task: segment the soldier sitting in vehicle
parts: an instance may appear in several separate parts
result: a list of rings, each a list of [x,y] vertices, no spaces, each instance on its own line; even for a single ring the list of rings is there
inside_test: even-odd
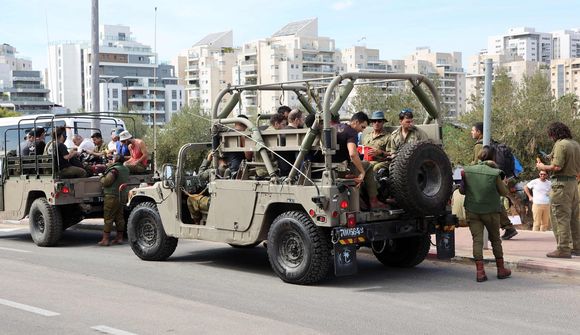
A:
[[[429,138],[426,132],[418,128],[414,125],[413,112],[410,108],[404,108],[399,114],[399,118],[400,126],[396,130],[391,133],[391,137],[390,144],[388,150],[392,154],[396,154],[401,148],[405,144],[410,143],[414,143],[428,140]]]
[[[81,167],[77,166],[78,157],[79,151],[74,150],[69,153],[67,148],[64,143],[67,137],[66,134],[66,127],[58,127],[56,130],[57,148],[56,152],[57,156],[59,169],[59,173],[60,177],[65,178],[72,178],[85,177],[88,173]]]
[[[382,168],[388,167],[389,162],[387,160],[389,156],[388,148],[390,144],[390,134],[385,130],[384,125],[385,119],[383,111],[376,111],[371,114],[370,120],[373,130],[365,135],[362,142],[365,151],[364,155],[365,159],[369,161],[375,172]]]
[[[202,217],[202,212],[210,210],[209,209],[211,198],[207,190],[207,185],[210,180],[210,174],[211,170],[209,167],[213,158],[213,153],[211,150],[202,162],[199,168],[197,176],[197,185],[188,190],[182,189],[183,193],[187,195],[186,203],[193,221],[193,224],[201,224]],[[230,178],[230,171],[227,163],[223,156],[220,156],[218,162],[218,168],[216,171],[216,177],[228,179]]]
[[[340,124],[335,118],[332,122],[333,126],[337,128],[337,143],[339,148],[331,159],[337,163],[348,161],[348,169],[346,177],[353,177],[356,183],[363,186],[363,191],[368,197],[370,208],[382,208],[386,206],[377,199],[378,193],[374,173],[369,163],[365,161],[361,161],[357,149],[357,139],[358,133],[362,132],[368,125],[369,117],[363,112],[358,112],[351,117],[351,121],[347,124]]]

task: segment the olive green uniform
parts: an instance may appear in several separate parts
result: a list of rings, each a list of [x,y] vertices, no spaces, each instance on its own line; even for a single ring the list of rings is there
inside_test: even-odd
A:
[[[123,214],[123,207],[120,200],[120,193],[119,188],[122,184],[127,182],[129,177],[129,169],[121,163],[118,162],[107,168],[100,180],[103,186],[104,194],[104,227],[103,231],[106,233],[110,233],[112,228],[113,222],[115,222],[117,231],[124,231],[125,227],[125,220]]]
[[[500,195],[507,195],[508,189],[501,179],[500,175],[501,170],[494,168],[495,164],[491,161],[482,162],[477,165],[471,166],[465,168],[465,200],[464,204],[466,212],[466,219],[472,235],[473,243],[473,256],[476,261],[483,260],[483,235],[484,227],[487,229],[495,258],[499,259],[503,258],[503,253],[499,231],[500,225],[500,214],[501,210]]]
[[[399,126],[399,128],[391,133],[388,150],[391,153],[395,153],[400,149],[403,144],[410,143],[414,143],[429,140],[428,136],[426,132],[420,129],[415,126],[412,127],[406,137],[403,137],[402,131],[402,127]]]
[[[555,171],[552,176],[552,186],[550,194],[552,227],[557,243],[557,249],[565,252],[569,252],[571,242],[574,250],[580,251],[580,231],[579,208],[578,185],[576,177],[580,172],[580,144],[572,139],[561,139],[556,141],[553,148],[551,164],[561,167],[561,171]]]
[[[387,158],[386,152],[388,152],[388,148],[390,144],[390,139],[391,135],[387,133],[385,129],[382,129],[380,133],[376,135],[373,130],[365,135],[362,141],[362,145],[370,147],[374,149],[382,150],[383,152],[375,156],[373,161],[369,161],[375,172],[382,168],[388,167],[389,163],[385,161]]]
[[[514,229],[513,224],[509,218],[507,214],[507,210],[503,205],[500,214],[500,228],[505,230]],[[473,160],[471,164],[476,164],[479,162],[479,158],[478,158],[480,153],[483,148],[483,140],[479,138],[474,146],[474,155]]]

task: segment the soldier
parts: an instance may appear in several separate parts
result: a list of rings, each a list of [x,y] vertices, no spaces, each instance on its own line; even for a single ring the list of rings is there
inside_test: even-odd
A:
[[[471,136],[476,142],[474,146],[474,158],[471,164],[477,164],[479,156],[483,147],[483,122],[476,122],[472,127],[471,132]],[[507,214],[506,208],[502,206],[500,222],[501,229],[504,229],[504,233],[501,238],[504,240],[508,240],[512,238],[518,234]]]
[[[571,131],[566,125],[560,122],[553,122],[548,126],[547,131],[548,137],[555,142],[551,155],[551,165],[546,165],[540,162],[536,164],[538,170],[552,171],[552,185],[550,194],[552,227],[557,243],[557,249],[547,254],[546,257],[559,258],[571,258],[572,255],[580,256],[580,235],[579,202],[577,178],[580,176],[580,144],[572,139]],[[572,243],[572,249],[569,247]]]
[[[428,135],[422,130],[414,126],[413,113],[411,109],[405,107],[399,114],[399,118],[400,126],[393,132],[391,134],[390,142],[388,150],[391,154],[395,154],[401,148],[403,144],[410,143],[414,143],[428,140]]]
[[[116,154],[113,157],[113,164],[109,166],[100,179],[104,192],[104,227],[102,240],[97,244],[100,246],[109,246],[110,242],[110,233],[114,221],[116,224],[117,234],[111,244],[119,244],[123,242],[123,236],[125,228],[125,222],[123,214],[123,207],[120,201],[120,193],[119,188],[122,184],[127,182],[129,177],[129,169],[123,164],[124,158],[123,156]]]
[[[390,140],[390,135],[384,128],[385,117],[383,111],[376,111],[371,114],[370,120],[373,130],[365,135],[361,143],[367,148],[364,149],[369,151],[364,154],[369,160],[375,172],[382,168],[388,167],[387,159],[389,155],[388,148]]]
[[[483,258],[483,231],[484,227],[487,229],[496,261],[498,279],[503,279],[511,276],[511,271],[504,267],[502,244],[499,233],[501,205],[500,200],[500,195],[507,195],[508,189],[500,176],[501,172],[491,159],[492,155],[489,147],[483,146],[478,159],[482,161],[478,164],[464,168],[464,180],[462,192],[466,195],[464,204],[466,212],[466,218],[472,235],[473,243],[473,254],[476,265],[477,272],[476,277],[477,282],[482,282],[488,280],[484,269]]]

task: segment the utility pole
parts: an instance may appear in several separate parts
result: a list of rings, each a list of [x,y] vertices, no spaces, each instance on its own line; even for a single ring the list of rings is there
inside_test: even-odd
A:
[[[96,113],[100,113],[99,86],[99,39],[98,35],[99,31],[98,6],[98,0],[92,0],[91,15],[91,90],[91,112]],[[100,123],[98,118],[93,118],[90,126],[94,129],[100,129]]]
[[[157,17],[157,7],[155,7],[154,30],[154,55],[155,59],[154,76],[154,85],[153,116],[153,143],[154,141],[153,148],[154,155],[153,166],[153,171],[156,172],[157,170],[157,166],[156,162],[157,158],[157,130],[156,119],[157,109],[156,105],[157,87],[157,73],[158,59],[156,45],[156,39]],[[167,119],[167,114],[166,117]]]

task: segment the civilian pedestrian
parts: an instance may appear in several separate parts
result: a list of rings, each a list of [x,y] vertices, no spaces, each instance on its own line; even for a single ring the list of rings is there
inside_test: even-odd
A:
[[[549,193],[551,189],[551,182],[548,178],[548,173],[543,170],[539,172],[539,177],[529,182],[524,186],[524,190],[530,202],[532,202],[533,224],[532,231],[545,231],[550,229],[550,202]]]

